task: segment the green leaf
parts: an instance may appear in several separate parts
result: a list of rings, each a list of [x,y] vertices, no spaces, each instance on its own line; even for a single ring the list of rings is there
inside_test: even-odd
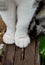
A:
[[[38,37],[38,40],[40,44],[39,45],[39,53],[43,56],[40,56],[44,58],[42,59],[45,59],[45,36],[40,35],[42,36]]]

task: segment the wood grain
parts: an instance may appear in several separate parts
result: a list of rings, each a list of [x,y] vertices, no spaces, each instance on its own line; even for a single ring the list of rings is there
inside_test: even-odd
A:
[[[24,60],[22,60],[20,59],[21,53],[21,49],[20,48],[16,48],[16,52],[15,57],[14,65],[34,65],[34,61],[35,51],[35,41],[34,41],[26,48],[25,49],[25,56]]]
[[[4,56],[3,65],[13,65],[14,61],[15,51],[15,45],[7,45],[5,55]]]
[[[25,53],[23,61],[21,58],[22,49],[17,47],[14,45],[7,45],[6,50],[5,48],[5,52],[3,56],[2,64],[0,64],[1,65],[40,65],[40,62],[38,60],[38,53],[39,55],[38,48],[38,44],[34,41],[36,40],[32,41],[30,45],[26,48],[25,49]]]

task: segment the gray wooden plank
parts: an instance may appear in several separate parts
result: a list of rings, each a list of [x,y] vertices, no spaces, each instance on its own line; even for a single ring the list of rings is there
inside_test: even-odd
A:
[[[21,59],[21,52],[22,52],[22,49],[18,48],[17,46],[15,51],[15,45],[7,45],[6,50],[5,50],[4,56],[3,56],[3,63],[1,64],[0,65],[41,65],[39,64],[39,60],[38,60],[38,53],[40,53],[38,52],[38,44],[34,41],[25,49],[25,57],[24,57],[24,60]],[[36,44],[36,45],[35,45]],[[36,46],[36,47],[35,47]]]
[[[35,52],[35,65],[40,65],[40,60],[39,49],[39,43],[37,42],[35,46],[36,46],[35,49],[36,47]]]
[[[15,45],[7,45],[5,55],[4,56],[3,65],[13,65],[14,61],[14,58],[15,54],[14,56],[15,52]]]
[[[35,53],[35,41],[33,41],[25,50],[25,56],[24,60],[22,60],[20,59],[21,55],[21,49],[17,47],[16,49],[15,58],[14,65],[34,65],[34,61]]]

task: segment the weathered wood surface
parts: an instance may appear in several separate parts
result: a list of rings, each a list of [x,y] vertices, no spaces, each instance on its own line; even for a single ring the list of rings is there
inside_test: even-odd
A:
[[[3,58],[3,59],[2,61],[3,65],[13,65],[14,61],[15,49],[15,45],[7,45]]]
[[[28,46],[25,50],[25,56],[24,60],[21,60],[20,58],[21,52],[20,51],[22,50],[17,48],[15,59],[14,65],[34,65],[34,61],[35,51],[35,42],[32,46],[32,44]]]
[[[39,45],[36,41],[35,48],[35,64],[33,65],[40,65],[40,61],[39,50]]]
[[[22,49],[19,48],[14,45],[7,45],[7,47],[6,47],[4,55],[2,60],[2,64],[0,64],[1,65],[39,65],[39,61],[37,60],[38,58],[38,46],[36,42],[34,40],[26,49],[25,47],[25,51],[24,60],[21,59],[21,57]],[[36,47],[35,48],[35,46],[36,46]]]

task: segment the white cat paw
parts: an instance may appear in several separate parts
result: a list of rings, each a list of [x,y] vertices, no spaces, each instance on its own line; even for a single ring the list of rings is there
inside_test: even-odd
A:
[[[19,37],[15,35],[15,42],[16,46],[21,47],[19,48],[23,48],[27,47],[30,42],[30,37],[29,39],[28,35],[23,37],[19,36]]]
[[[8,31],[4,34],[3,38],[3,42],[5,42],[7,44],[13,44],[15,41],[14,36],[14,32],[13,34],[10,30],[10,32]]]

